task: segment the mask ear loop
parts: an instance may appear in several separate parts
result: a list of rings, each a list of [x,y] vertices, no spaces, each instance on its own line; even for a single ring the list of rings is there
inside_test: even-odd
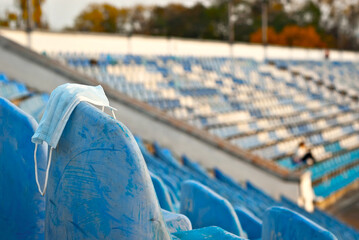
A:
[[[47,166],[45,178],[44,188],[42,191],[38,178],[38,173],[37,162],[37,158],[36,156],[38,144],[36,142],[35,146],[34,155],[35,173],[35,177],[38,189],[41,195],[44,196],[46,192],[47,187],[48,179],[49,170],[51,165],[52,153],[53,148],[51,146],[49,154],[49,158]]]
[[[114,119],[117,120],[115,113],[112,107],[111,110],[111,111]],[[104,112],[105,108],[105,106],[102,106],[102,112]]]
[[[35,177],[38,189],[41,195],[44,196],[46,192],[47,188],[48,179],[49,171],[51,165],[52,155],[53,148],[51,147],[50,149],[48,163],[47,165],[45,178],[44,189],[42,190],[38,179],[38,175],[37,158],[36,156],[38,144],[36,142],[35,146],[34,155],[35,173]],[[114,111],[111,107],[111,111],[113,116],[116,121],[117,119]],[[103,113],[105,108],[105,107],[103,105],[102,110]]]
[[[115,117],[115,113],[113,109],[111,109],[112,113],[114,119],[117,120],[116,115]]]

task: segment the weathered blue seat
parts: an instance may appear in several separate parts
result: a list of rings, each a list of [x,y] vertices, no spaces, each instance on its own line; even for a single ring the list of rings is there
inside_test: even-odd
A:
[[[9,81],[7,77],[4,73],[0,73],[0,85],[2,81],[2,83],[5,83]]]
[[[336,240],[337,238],[331,233],[327,230],[321,227],[315,223],[301,215],[295,212],[285,208],[281,207],[272,207],[267,209],[264,215],[263,219],[262,236],[262,240],[287,240],[285,239],[296,240],[308,239],[315,240]]]
[[[227,231],[239,236],[243,236],[244,234],[237,216],[231,204],[225,199],[207,187],[193,180],[189,180],[182,183],[180,213],[186,215],[190,220],[194,229],[212,226],[217,226],[222,228]]]
[[[50,169],[47,194],[46,229],[46,238],[51,240],[66,239],[171,239],[165,225],[148,170],[141,153],[130,131],[121,123],[87,103],[82,102],[74,110],[64,130],[57,147],[53,152],[53,161]]]
[[[171,198],[172,204],[175,205],[178,203],[178,197],[179,199],[178,192],[176,187],[176,183],[172,180],[170,176],[166,175],[162,175],[161,178],[162,181],[166,186]],[[135,139],[143,155],[145,160],[150,158],[150,159],[154,158],[148,151],[144,145],[144,144],[141,138],[137,136],[135,136]]]
[[[247,234],[248,239],[256,239],[261,237],[262,225],[262,221],[255,216],[249,211],[243,208],[237,207],[235,207],[235,211],[243,229]]]
[[[160,147],[157,142],[154,142],[153,145],[155,152],[156,156],[157,156],[161,159],[174,166],[179,166],[179,164],[175,158],[172,155],[171,151],[168,149]]]
[[[213,227],[208,227],[196,229],[191,231],[184,231],[171,234],[174,236],[173,240],[179,240],[177,239],[184,240],[235,240],[244,239],[226,231],[218,227],[217,227],[211,226]]]
[[[182,156],[183,165],[186,166],[194,171],[207,177],[208,176],[206,171],[202,166],[197,163],[193,162],[185,155]]]
[[[10,100],[15,100],[29,95],[29,93],[25,85],[21,83],[10,81],[12,82],[2,82],[2,85],[0,89],[0,97],[3,97]]]
[[[177,203],[178,201],[179,195],[178,197],[178,192],[176,188],[175,182],[172,180],[170,176],[165,175],[161,178],[163,182],[166,185],[168,190],[171,197],[172,203]]]
[[[220,170],[218,168],[214,168],[213,171],[215,178],[216,178],[222,182],[223,182],[230,186],[235,188],[238,189],[238,188],[242,190],[243,188],[240,187],[238,183],[237,183],[230,177],[225,174]]]
[[[37,127],[36,121],[31,117],[7,100],[0,98],[0,195],[0,238],[9,240],[18,239],[44,239],[45,200],[38,191],[35,180],[34,167],[34,149],[35,145],[31,142],[31,138]],[[40,179],[43,180],[45,166],[46,152],[46,146],[38,147],[37,155]]]
[[[162,209],[172,212],[174,212],[174,208],[172,204],[171,197],[166,187],[162,181],[159,177],[152,173],[151,174],[151,179],[154,186],[159,203]]]
[[[185,215],[181,214],[173,213],[162,209],[162,214],[168,230],[171,233],[173,233],[181,231],[187,231],[192,230],[192,226],[190,221]]]

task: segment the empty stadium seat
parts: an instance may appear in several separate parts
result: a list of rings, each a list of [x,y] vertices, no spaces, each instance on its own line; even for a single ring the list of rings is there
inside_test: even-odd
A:
[[[174,212],[175,211],[173,206],[172,203],[170,194],[161,179],[152,173],[150,173],[152,182],[154,186],[155,192],[156,190],[156,195],[158,199],[160,205],[162,209],[172,212]]]
[[[200,174],[202,174],[206,176],[207,176],[207,172],[206,171],[202,166],[197,163],[193,162],[185,155],[182,156],[183,165],[184,165],[197,172]]]
[[[306,218],[288,209],[281,207],[271,207],[265,212],[263,220],[262,240],[270,240],[289,239],[293,240],[297,239],[326,240],[335,240],[337,239],[333,234]]]
[[[237,236],[222,229],[221,228],[212,226],[213,227],[208,227],[196,229],[191,231],[186,231],[178,232],[173,234],[174,237],[173,240],[217,240],[221,239],[222,240],[233,240],[246,239]]]
[[[190,220],[194,229],[211,226],[217,226],[222,228],[227,231],[239,236],[244,236],[243,229],[242,231],[241,225],[231,204],[225,199],[207,187],[195,181],[189,180],[182,183],[181,196],[181,205],[180,212],[188,217]]]
[[[164,219],[167,228],[170,233],[174,233],[184,231],[188,231],[192,230],[192,226],[190,220],[184,215],[171,212],[167,211],[162,209],[162,212]]]
[[[31,142],[31,138],[37,127],[36,121],[30,116],[8,101],[0,97],[0,175],[0,238],[12,240],[21,239],[33,239],[44,240],[45,214],[45,200],[40,194],[36,186],[34,170],[34,153],[35,145]],[[44,179],[44,174],[46,166],[46,160],[47,154],[46,147],[44,146],[38,148],[37,155],[40,181]]]
[[[257,239],[261,238],[262,226],[262,221],[259,219],[252,213],[246,209],[242,207],[236,207],[235,210],[236,213],[243,229],[246,233],[249,239]]]

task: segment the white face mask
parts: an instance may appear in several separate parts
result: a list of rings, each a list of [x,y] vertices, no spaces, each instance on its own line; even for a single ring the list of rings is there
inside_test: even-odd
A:
[[[43,195],[45,194],[47,186],[48,174],[51,163],[52,150],[56,148],[63,131],[71,114],[77,105],[82,101],[88,102],[97,106],[101,106],[103,112],[105,107],[110,108],[115,119],[116,119],[114,112],[115,109],[109,106],[109,102],[105,94],[103,89],[100,85],[96,86],[89,86],[78,84],[72,84],[68,83],[59,86],[51,93],[49,101],[46,106],[46,108],[43,116],[36,131],[32,137],[32,142],[36,144],[34,153],[35,169],[35,176],[39,191]],[[45,141],[50,146],[50,150],[48,164],[46,172],[44,189],[42,192],[38,179],[36,153],[38,144],[42,144]]]

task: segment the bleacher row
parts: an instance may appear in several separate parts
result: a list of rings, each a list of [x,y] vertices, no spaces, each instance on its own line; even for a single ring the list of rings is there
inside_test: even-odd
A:
[[[0,96],[9,100],[17,104],[19,108],[33,116],[38,122],[41,118],[47,102],[49,98],[48,94],[42,93],[36,93],[29,91],[25,85],[21,83],[14,81],[10,81],[5,74],[0,73]]]
[[[311,146],[313,155],[319,163],[309,168],[313,173],[312,179],[315,184],[314,189],[317,196],[328,197],[339,189],[331,185],[345,187],[357,180],[359,176],[356,166],[359,162],[356,152],[359,148],[359,115],[357,102],[353,101],[353,97],[358,95],[358,91],[348,90],[351,94],[343,95],[343,86],[335,92],[333,86],[342,86],[343,80],[349,88],[354,86],[359,73],[359,65],[354,63],[328,63],[326,64],[274,60],[268,63],[262,63],[246,59],[241,59],[215,58],[101,54],[54,53],[49,56],[123,93],[161,109],[172,116],[227,140],[231,143],[276,163],[290,170],[304,170],[306,166],[293,163],[292,158],[300,142],[305,141]],[[342,173],[345,173],[343,178],[330,179]]]
[[[48,190],[44,199],[40,196],[35,183],[33,160],[34,145],[30,140],[38,124],[27,114],[36,117],[46,104],[46,100],[42,101],[31,97],[44,95],[33,93],[22,85],[26,93],[13,97],[9,94],[11,101],[19,106],[28,100],[31,107],[24,109],[25,113],[13,104],[0,98],[0,127],[4,134],[0,136],[1,149],[0,160],[0,167],[2,171],[0,185],[2,189],[0,211],[4,217],[0,218],[0,233],[7,239],[44,239],[100,239],[241,239],[318,239],[337,239],[316,223],[332,232],[339,239],[359,239],[359,233],[318,209],[310,214],[283,196],[280,201],[276,201],[249,182],[243,185],[237,183],[216,168],[210,173],[184,155],[179,162],[170,150],[155,143],[146,142],[139,137],[132,138],[130,131],[123,124],[115,124],[115,120],[86,103],[81,103],[72,114],[60,140],[58,148],[54,151],[53,162],[50,170]],[[43,182],[47,155],[44,147],[38,151],[40,182]],[[0,86],[0,96],[4,96],[2,89],[10,84],[21,84],[8,80],[3,74]],[[308,221],[304,216],[316,222]]]
[[[281,68],[288,68],[295,72],[306,72],[305,76],[309,77],[315,81],[320,81],[330,89],[334,87],[343,92],[350,97],[357,98],[359,89],[358,77],[359,75],[358,64],[353,62],[347,62],[327,61],[323,62],[315,61],[290,61],[272,60],[276,65]]]

